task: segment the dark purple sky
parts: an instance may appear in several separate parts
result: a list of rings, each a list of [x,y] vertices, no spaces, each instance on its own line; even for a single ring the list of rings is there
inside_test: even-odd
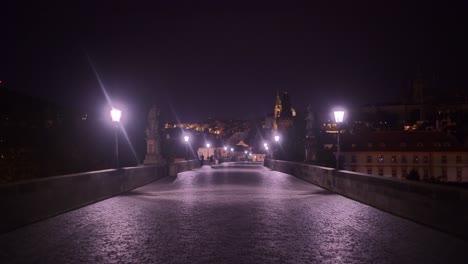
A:
[[[246,118],[263,115],[272,110],[276,89],[289,92],[293,104],[300,110],[310,103],[317,107],[325,108],[340,104],[346,105],[379,102],[398,101],[409,87],[409,82],[417,76],[418,66],[430,85],[431,93],[452,91],[466,88],[466,27],[466,9],[460,4],[433,5],[428,1],[412,4],[407,1],[352,1],[304,1],[308,5],[285,1],[279,5],[249,1],[200,1],[150,1],[146,5],[133,1],[104,1],[50,4],[39,1],[35,4],[3,4],[0,13],[1,30],[0,43],[0,79],[5,87],[37,95],[86,109],[100,109],[106,102],[87,57],[92,61],[111,97],[130,108],[148,109],[152,102],[160,104],[163,112],[173,112],[182,120],[204,119],[208,116]],[[309,2],[323,2],[328,4],[313,4]]]

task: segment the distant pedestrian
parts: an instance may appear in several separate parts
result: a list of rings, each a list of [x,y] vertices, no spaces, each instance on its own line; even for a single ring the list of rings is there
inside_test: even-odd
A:
[[[204,157],[203,153],[200,157],[200,166],[203,166],[204,162]]]

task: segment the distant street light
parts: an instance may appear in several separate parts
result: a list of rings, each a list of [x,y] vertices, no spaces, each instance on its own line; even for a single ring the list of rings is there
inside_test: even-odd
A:
[[[269,154],[268,145],[269,144],[265,142],[264,145],[265,148],[267,152],[266,154],[268,157]]]
[[[338,111],[334,111],[335,122],[337,123],[337,128],[338,132],[337,139],[337,149],[336,166],[337,171],[340,167],[339,160],[340,162],[340,124],[343,122],[344,118],[344,111],[340,110],[336,110]]]
[[[209,147],[210,149],[210,143],[208,143],[206,144],[207,148],[207,154],[208,152],[207,157],[207,158],[210,157],[210,152]]]
[[[118,133],[121,115],[121,110],[114,108],[112,108],[112,110],[110,112],[112,120],[114,124],[115,130],[115,167],[118,168],[119,166],[119,156],[118,137]]]
[[[188,143],[190,138],[188,137],[190,136],[184,136],[185,148],[185,160],[188,160]]]
[[[227,158],[228,155],[227,148],[225,145],[224,150]]]
[[[275,157],[273,158],[277,159],[278,153],[278,148],[280,137],[279,135],[275,135],[274,139],[275,139],[276,144]]]

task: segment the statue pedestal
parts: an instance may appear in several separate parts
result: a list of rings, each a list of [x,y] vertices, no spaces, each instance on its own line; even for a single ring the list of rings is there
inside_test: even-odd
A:
[[[145,165],[156,165],[160,164],[161,165],[165,164],[166,161],[160,155],[159,157],[155,155],[149,155],[147,154],[143,163]]]
[[[143,164],[146,165],[165,164],[165,161],[160,154],[160,147],[158,138],[149,138],[151,139],[147,139],[147,153],[144,160]]]
[[[305,149],[305,161],[308,162],[316,162],[317,160],[317,151],[318,151],[316,138],[312,136],[308,136],[307,138],[306,136]]]

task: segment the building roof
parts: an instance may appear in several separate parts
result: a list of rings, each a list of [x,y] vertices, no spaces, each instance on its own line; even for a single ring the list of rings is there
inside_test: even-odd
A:
[[[340,150],[345,152],[364,151],[409,151],[413,152],[424,151],[468,151],[461,143],[457,141],[455,137],[446,134],[441,132],[425,131],[414,131],[410,132],[404,131],[386,131],[384,132],[365,132],[353,134],[344,134],[340,135]]]

